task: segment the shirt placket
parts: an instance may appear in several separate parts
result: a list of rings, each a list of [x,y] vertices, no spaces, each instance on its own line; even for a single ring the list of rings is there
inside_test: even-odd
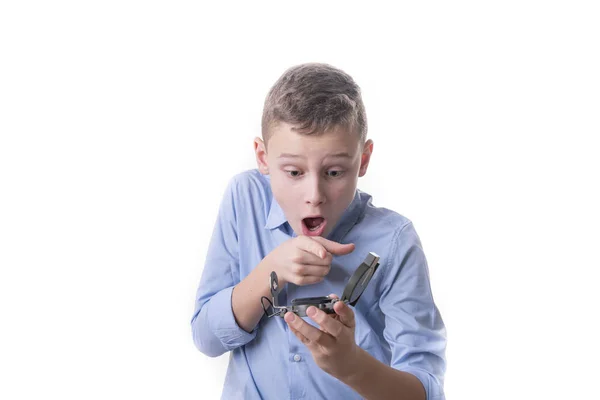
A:
[[[289,364],[288,373],[289,391],[290,389],[289,398],[292,400],[302,399],[306,398],[306,386],[308,371],[306,356],[306,352],[303,352],[295,336],[292,331],[288,328],[288,336],[289,350],[287,360]]]

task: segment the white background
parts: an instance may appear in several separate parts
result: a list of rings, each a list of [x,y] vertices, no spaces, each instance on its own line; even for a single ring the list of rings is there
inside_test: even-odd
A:
[[[218,399],[229,357],[208,358],[194,348],[189,324],[209,238],[223,190],[232,174],[255,167],[251,141],[259,134],[262,103],[270,86],[287,67],[306,61],[328,62],[349,72],[362,88],[375,150],[369,171],[358,186],[373,195],[375,204],[396,210],[414,221],[428,256],[433,292],[448,329],[446,391],[448,399],[530,399],[589,398],[597,395],[600,350],[598,342],[599,194],[600,35],[598,7],[592,1],[414,2],[393,7],[342,2],[271,2],[206,5],[191,1],[58,2],[6,1],[0,7],[0,399]]]

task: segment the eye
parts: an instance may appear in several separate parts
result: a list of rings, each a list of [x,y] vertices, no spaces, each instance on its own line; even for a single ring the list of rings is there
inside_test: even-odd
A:
[[[300,176],[301,175],[300,171],[296,170],[286,170],[285,172],[291,177],[295,178]]]
[[[344,173],[344,171],[338,170],[330,170],[326,172],[329,177],[336,178],[341,177]]]

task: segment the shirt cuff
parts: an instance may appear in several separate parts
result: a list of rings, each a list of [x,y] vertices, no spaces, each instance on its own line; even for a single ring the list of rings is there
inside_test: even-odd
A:
[[[231,297],[232,298],[233,287],[229,287],[215,294],[210,300],[207,318],[210,329],[221,342],[227,351],[234,349],[247,343],[254,339],[256,335],[257,328],[255,327],[252,332],[248,333],[238,325],[233,314]]]
[[[426,371],[416,368],[402,368],[401,371],[405,372],[410,373],[415,376],[420,380],[424,387],[426,392],[426,400],[445,400],[445,395],[442,386],[436,378]]]

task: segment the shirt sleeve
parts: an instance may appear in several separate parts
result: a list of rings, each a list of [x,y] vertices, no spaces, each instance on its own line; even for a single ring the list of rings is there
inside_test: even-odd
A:
[[[385,316],[384,338],[389,343],[391,351],[391,367],[413,374],[420,380],[426,391],[428,400],[444,400],[443,382],[446,365],[445,355],[446,343],[446,330],[440,314],[433,300],[430,284],[427,262],[418,236],[410,221],[398,231],[395,238],[395,250],[385,265],[382,296],[380,298],[380,307]]]
[[[256,335],[256,329],[249,333],[240,327],[235,320],[232,309],[231,297],[235,283],[233,270],[239,270],[239,256],[238,233],[235,202],[237,189],[235,177],[229,183],[220,205],[217,220],[213,230],[200,283],[196,294],[195,309],[191,322],[193,339],[196,346],[201,352],[211,357],[215,357],[245,344],[252,340]],[[234,275],[239,277],[239,272]]]

